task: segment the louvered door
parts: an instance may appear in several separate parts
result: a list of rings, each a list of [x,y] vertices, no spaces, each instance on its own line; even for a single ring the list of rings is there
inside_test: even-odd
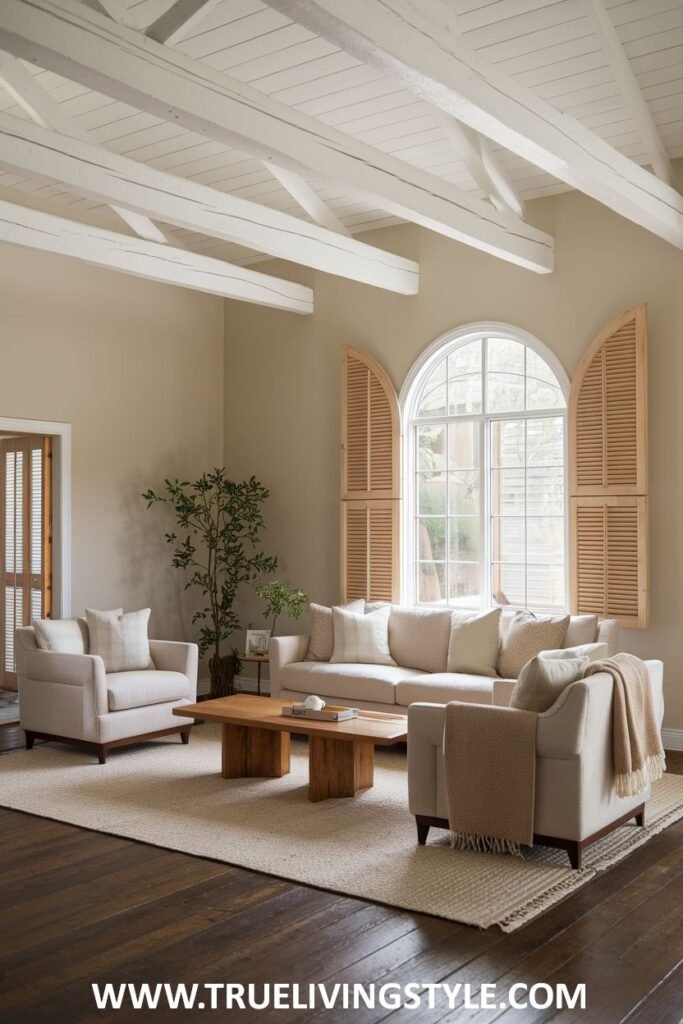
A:
[[[570,465],[572,556],[572,610],[577,613],[595,613],[619,619],[621,625],[644,628],[649,622],[648,559],[646,309],[644,305],[622,314],[600,334],[583,359],[573,383],[570,404]]]
[[[385,371],[366,353],[347,347],[343,351],[342,364],[341,537],[341,601],[356,599],[397,601],[399,591],[400,423],[397,395]]]
[[[29,624],[33,618],[50,616],[51,606],[51,441],[49,437],[26,436],[2,440],[0,444],[2,463],[0,470],[0,505],[2,512],[0,535],[0,564],[2,579],[0,594],[0,615],[2,626],[0,637],[0,666],[3,684],[12,688],[16,685],[14,643],[14,631],[19,626]]]

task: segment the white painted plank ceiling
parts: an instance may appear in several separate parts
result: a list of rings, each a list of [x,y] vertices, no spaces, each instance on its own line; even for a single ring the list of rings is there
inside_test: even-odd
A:
[[[380,72],[365,65],[257,0],[222,0],[177,47],[184,52],[332,126],[477,194],[477,189],[431,107]],[[452,0],[458,27],[468,45],[562,111],[573,116],[636,162],[646,163],[645,150],[581,0]],[[258,160],[115,101],[47,71],[32,69],[40,82],[98,144],[155,167],[305,218],[306,214]],[[683,156],[683,0],[605,0],[610,15],[671,158]],[[319,195],[353,233],[398,222],[351,193],[312,182]],[[565,185],[505,150],[496,153],[524,200],[566,190]],[[0,172],[0,185],[80,209],[108,213],[98,204],[66,192],[59,183]],[[197,252],[245,264],[261,257],[241,247],[168,226],[163,228],[175,241]],[[144,29],[169,7],[169,0],[128,0],[129,13],[136,26]],[[27,116],[0,87],[0,109],[19,117]]]

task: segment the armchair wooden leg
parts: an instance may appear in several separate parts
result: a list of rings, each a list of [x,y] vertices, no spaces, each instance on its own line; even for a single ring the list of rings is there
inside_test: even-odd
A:
[[[35,737],[33,733],[26,731],[25,734],[25,741],[26,749],[29,750],[33,748]]]
[[[416,822],[418,841],[418,845],[425,846],[430,829],[430,825],[429,821],[421,816],[416,816]]]
[[[98,751],[99,764],[102,765],[106,764],[107,758],[107,749],[105,745],[100,745]]]
[[[186,745],[189,743],[191,730],[189,729],[181,732],[180,735],[182,743]]]
[[[576,870],[580,869],[582,866],[582,848],[581,843],[577,841],[578,842],[569,842],[567,846],[567,851],[572,868]]]
[[[644,827],[645,823],[645,810],[643,805],[635,815],[636,826]]]

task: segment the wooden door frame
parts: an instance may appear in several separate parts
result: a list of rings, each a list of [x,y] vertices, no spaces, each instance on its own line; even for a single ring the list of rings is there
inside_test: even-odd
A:
[[[52,439],[53,471],[53,545],[52,550],[53,572],[53,594],[52,615],[56,618],[65,618],[71,615],[71,425],[67,423],[5,417],[0,417],[0,433],[51,435]]]

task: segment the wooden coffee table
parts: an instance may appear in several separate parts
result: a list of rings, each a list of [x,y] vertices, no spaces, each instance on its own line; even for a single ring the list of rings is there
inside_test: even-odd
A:
[[[280,710],[285,706],[291,706],[293,702],[245,695],[237,695],[173,708],[175,715],[220,723],[222,727],[222,776],[226,779],[252,777],[278,778],[290,772],[290,733],[304,734],[309,737],[309,799],[315,802],[336,797],[354,797],[358,791],[373,786],[375,745],[389,745],[407,739],[407,717],[399,715],[361,711],[358,718],[338,723],[283,717]]]

